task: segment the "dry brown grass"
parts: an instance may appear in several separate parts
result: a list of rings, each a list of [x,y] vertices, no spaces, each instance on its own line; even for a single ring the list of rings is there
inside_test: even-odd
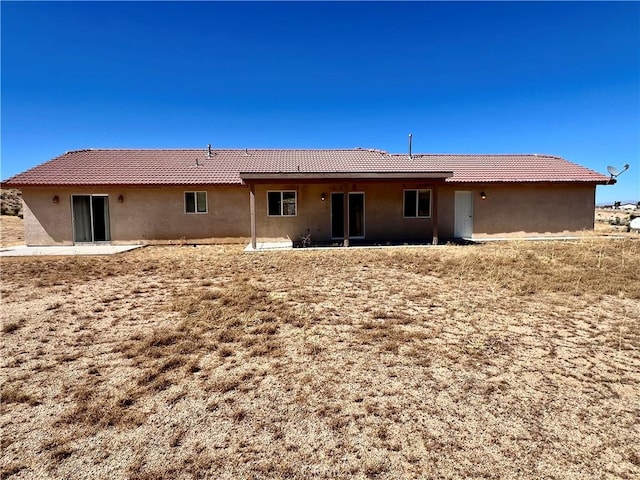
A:
[[[0,215],[0,246],[11,246],[24,244],[24,231],[22,218],[16,216]]]
[[[2,408],[2,478],[587,478],[634,478],[640,474],[640,324],[640,241],[587,238],[573,242],[515,242],[465,247],[362,249],[242,254],[240,247],[152,247],[113,257],[24,258],[2,259]]]
[[[594,230],[597,235],[616,235],[629,236],[633,238],[638,238],[638,233],[628,232],[628,226],[632,218],[633,217],[640,216],[640,210],[633,211],[617,210],[606,208],[596,208],[595,213]]]

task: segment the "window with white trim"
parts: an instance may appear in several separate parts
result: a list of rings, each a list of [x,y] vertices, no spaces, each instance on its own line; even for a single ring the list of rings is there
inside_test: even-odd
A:
[[[207,213],[207,191],[195,191],[193,192],[185,192],[184,197],[185,209],[185,213]]]
[[[268,216],[296,216],[297,208],[297,191],[267,191],[268,203]]]
[[[406,218],[431,218],[431,190],[427,189],[413,189],[411,190],[404,190],[404,195],[403,216]]]

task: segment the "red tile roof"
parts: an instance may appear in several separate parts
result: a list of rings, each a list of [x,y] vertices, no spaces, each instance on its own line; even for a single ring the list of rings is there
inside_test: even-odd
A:
[[[326,150],[213,150],[210,158],[206,149],[181,149],[171,150],[157,149],[139,150],[117,149],[92,149],[69,152],[15,176],[2,183],[6,186],[65,185],[224,185],[241,184],[240,172],[251,173],[318,174],[354,173],[358,174],[413,173],[454,172],[446,182],[574,182],[607,183],[608,177],[555,156],[543,155],[458,155],[436,154],[396,155],[374,149]]]
[[[604,175],[556,156],[539,154],[477,154],[473,155],[463,154],[418,154],[413,156],[413,160],[421,162],[427,168],[433,168],[452,171],[453,175],[447,182],[463,182],[476,183],[499,182],[574,182],[607,183],[610,177]],[[404,160],[408,161],[408,155],[403,155]]]

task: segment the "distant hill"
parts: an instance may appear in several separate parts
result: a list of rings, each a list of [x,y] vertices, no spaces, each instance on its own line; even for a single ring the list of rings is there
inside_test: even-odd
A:
[[[22,207],[22,195],[20,190],[14,189],[2,189],[0,195],[0,213],[3,215],[18,216],[22,218],[23,214]]]

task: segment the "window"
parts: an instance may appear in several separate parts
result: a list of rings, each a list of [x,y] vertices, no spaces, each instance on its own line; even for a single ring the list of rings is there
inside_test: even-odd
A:
[[[203,191],[198,192],[185,192],[185,213],[207,213],[207,193]]]
[[[423,190],[404,190],[404,218],[429,218],[431,215],[431,190],[425,189]]]
[[[296,216],[297,204],[297,198],[296,191],[270,191],[268,194],[268,216]]]

